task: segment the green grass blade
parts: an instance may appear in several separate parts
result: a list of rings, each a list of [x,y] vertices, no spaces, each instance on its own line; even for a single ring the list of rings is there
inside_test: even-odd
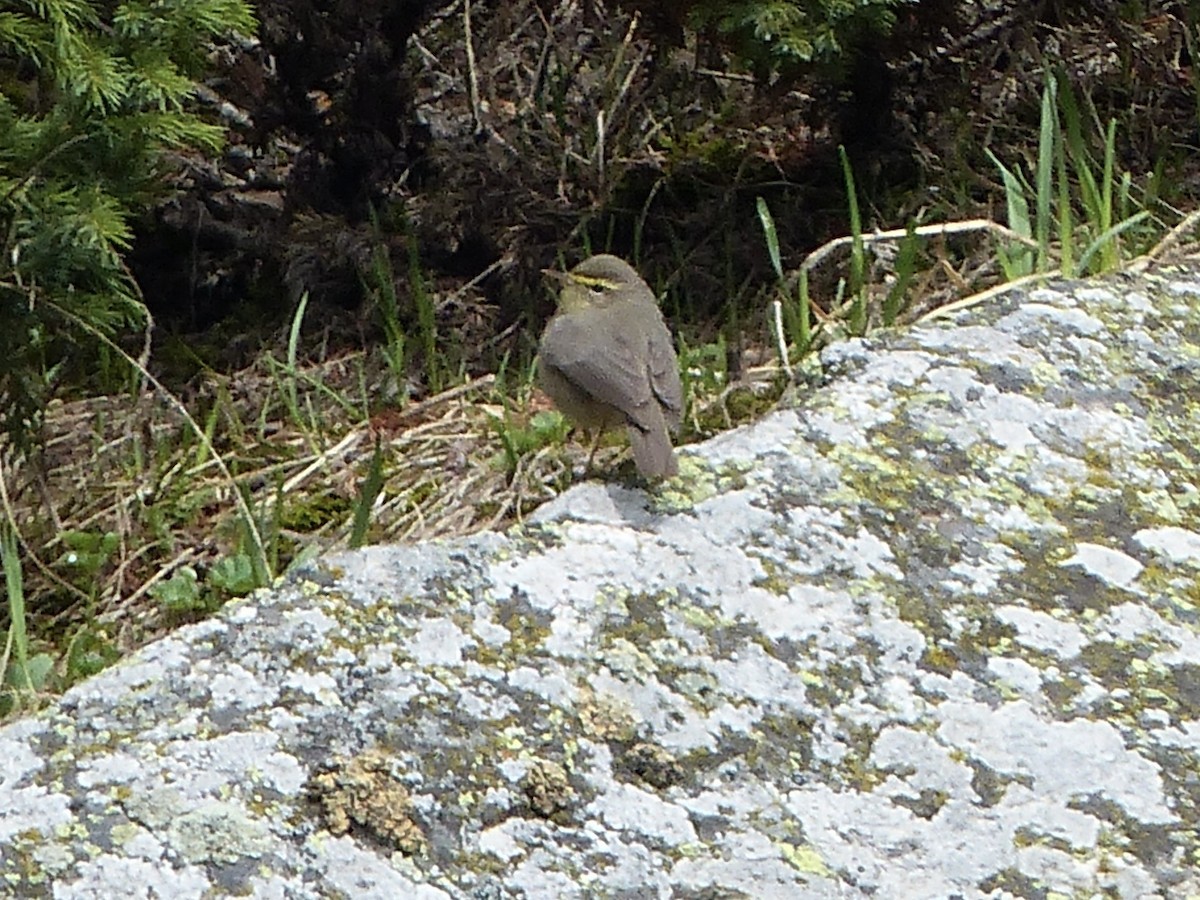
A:
[[[908,226],[906,236],[899,246],[895,268],[896,277],[883,301],[882,310],[882,322],[886,327],[894,324],[901,310],[916,268],[919,244],[915,230],[917,222],[911,221]]]
[[[290,325],[287,349],[283,394],[285,403],[294,421],[301,425],[297,383],[298,379],[297,362],[301,328],[309,297],[306,290],[301,296]]]
[[[809,290],[807,269],[801,269],[797,289],[797,303],[793,335],[793,340],[800,354],[808,352],[812,343],[811,309],[812,305]]]
[[[984,152],[999,170],[1004,185],[1007,211],[1008,227],[1021,236],[1032,239],[1034,237],[1028,203],[1023,186],[1017,176],[1004,165],[989,148]]]
[[[762,196],[757,196],[756,201],[757,212],[764,234],[768,251],[777,278],[781,283],[784,279],[778,236],[775,224],[765,200]]]
[[[1115,156],[1115,136],[1116,122],[1113,118],[1108,124],[1105,137],[1105,151],[1102,172],[1102,182],[1099,230],[1103,236],[1111,233],[1113,218],[1113,195]],[[1117,233],[1113,233],[1103,245],[1100,254],[1101,271],[1112,271],[1119,266],[1119,248],[1115,239]]]
[[[1050,253],[1049,240],[1052,217],[1052,180],[1055,140],[1058,129],[1056,110],[1056,92],[1054,79],[1048,78],[1043,90],[1036,175],[1036,189],[1035,194],[1036,210],[1035,225],[1038,246],[1037,271],[1046,271],[1049,267]]]
[[[990,149],[984,149],[987,155],[1000,172],[1005,191],[1008,227],[1022,237],[1033,238],[1032,225],[1025,189],[1018,177],[1001,162]],[[1030,274],[1033,270],[1033,258],[1030,250],[1022,246],[1015,245],[1011,247],[1002,246],[998,250],[998,256],[1006,278],[1010,280]]]
[[[377,434],[367,475],[364,480],[354,507],[352,527],[348,542],[350,549],[360,548],[364,544],[370,524],[371,510],[383,487],[383,457],[380,438]]]
[[[1120,222],[1099,235],[1089,245],[1081,257],[1079,264],[1079,270],[1084,271],[1092,257],[1112,242],[1121,234],[1151,216],[1149,211],[1143,210]]]
[[[1072,172],[1079,185],[1079,194],[1084,218],[1088,227],[1093,233],[1104,230],[1101,222],[1104,204],[1101,192],[1083,134],[1082,119],[1074,93],[1067,78],[1060,73],[1057,77],[1059,104],[1063,115],[1064,131]],[[1083,271],[1077,266],[1076,271]]]
[[[865,292],[865,247],[863,239],[861,216],[857,198],[856,186],[851,164],[844,147],[839,144],[839,157],[843,171],[852,239],[850,279],[849,289],[852,295],[850,314],[848,323],[851,333],[858,335],[865,334],[867,323],[867,312]]]
[[[34,686],[28,670],[28,650],[27,627],[22,572],[15,533],[10,525],[5,524],[0,533],[0,560],[3,564],[9,611],[9,627],[3,661],[4,665],[0,666],[0,683],[7,682],[22,688],[33,690]],[[11,670],[13,677],[9,677],[10,650],[15,656]]]
[[[1058,234],[1060,250],[1059,268],[1065,277],[1074,277],[1076,270],[1074,260],[1075,251],[1074,218],[1070,182],[1067,174],[1066,153],[1063,140],[1059,140],[1056,145],[1055,159],[1058,190]]]
[[[430,393],[439,393],[445,386],[443,359],[438,354],[438,335],[436,321],[436,311],[434,301],[426,285],[422,271],[418,243],[414,228],[408,228],[408,271],[410,292],[417,312],[418,327],[424,358],[427,383]]]

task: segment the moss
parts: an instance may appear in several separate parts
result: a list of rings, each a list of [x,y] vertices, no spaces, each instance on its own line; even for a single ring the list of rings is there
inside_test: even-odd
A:
[[[827,458],[839,468],[843,483],[857,500],[865,505],[895,513],[908,513],[917,508],[930,509],[930,504],[926,501],[920,506],[913,506],[918,494],[935,488],[939,481],[933,472],[923,471],[923,467],[911,459],[904,460],[887,452],[893,445],[884,432],[873,432],[869,451],[849,444],[830,447]]]
[[[1143,659],[1147,656],[1149,651],[1124,642],[1095,641],[1082,648],[1080,655],[1080,661],[1097,680],[1109,687],[1124,686],[1130,671],[1131,664],[1140,654]]]
[[[1036,846],[1050,848],[1069,855],[1077,850],[1070,841],[1058,836],[1041,832],[1030,827],[1023,827],[1016,830],[1013,837],[1014,847],[1031,847]]]
[[[1007,868],[986,879],[978,885],[979,891],[988,896],[1009,896],[1026,900],[1050,900],[1051,894],[1043,885],[1014,868]]]
[[[503,646],[501,655],[503,660],[510,661],[539,656],[543,645],[552,633],[549,623],[542,614],[535,612],[530,608],[522,608],[518,605],[512,605],[505,608],[499,605],[496,610],[496,621],[509,631],[510,636]]]
[[[1112,714],[1131,724],[1136,724],[1147,709],[1161,709],[1176,720],[1195,720],[1200,714],[1200,666],[1191,663],[1169,665],[1155,661],[1156,642],[1148,640],[1140,643],[1099,641],[1088,645],[1080,654],[1080,661],[1096,681],[1121,694],[1107,698],[1112,702]]]
[[[50,886],[49,879],[50,875],[35,856],[35,852],[40,854],[45,844],[44,836],[36,830],[19,832],[14,838],[13,851],[8,856],[10,866],[3,872],[2,881],[17,889],[13,896],[28,897],[50,896],[49,891],[40,889]]]
[[[1105,797],[1095,795],[1069,803],[1070,808],[1083,812],[1110,825],[1101,831],[1097,847],[1092,853],[1109,852],[1116,856],[1132,856],[1147,866],[1153,867],[1172,857],[1177,849],[1173,826],[1158,824],[1146,824],[1129,815],[1123,807]]]
[[[848,751],[837,765],[836,770],[843,783],[856,790],[869,792],[885,781],[888,773],[870,764],[873,746],[878,734],[874,729],[868,726],[854,727],[849,733],[846,742]]]
[[[1072,674],[1061,674],[1057,677],[1044,680],[1042,686],[1043,694],[1054,707],[1062,718],[1072,714],[1074,706],[1084,687],[1083,680]]]
[[[761,588],[779,596],[786,596],[795,583],[795,576],[790,573],[785,575],[783,570],[777,563],[770,559],[760,558],[759,562],[765,573],[751,581],[752,586]]]
[[[737,426],[754,422],[777,407],[784,392],[784,384],[778,381],[765,390],[758,386],[753,387],[734,385],[720,396],[719,401],[698,410],[694,421],[688,424],[696,434],[707,437],[718,434]]]
[[[279,513],[279,527],[284,530],[306,534],[318,531],[327,525],[342,521],[351,510],[352,504],[349,498],[330,492],[308,494],[302,493],[290,494],[292,501],[282,504]]]
[[[843,662],[833,662],[821,669],[819,679],[810,679],[806,692],[807,698],[814,706],[832,710],[850,698],[863,687],[863,661],[853,658]]]
[[[690,455],[685,454],[679,456],[679,474],[653,487],[649,499],[650,511],[663,516],[689,512],[699,503],[716,495],[724,483],[728,482],[728,475],[713,470],[702,461]],[[744,475],[741,470],[731,466],[726,468],[744,481]]]
[[[767,777],[777,777],[780,772],[799,774],[809,771],[813,762],[813,721],[788,714],[767,713],[759,720],[750,733],[753,742],[744,755],[746,763],[754,772],[767,773]]]

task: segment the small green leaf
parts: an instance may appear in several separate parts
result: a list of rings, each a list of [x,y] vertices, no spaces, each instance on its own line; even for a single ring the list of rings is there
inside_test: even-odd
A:
[[[189,612],[201,606],[201,593],[197,573],[191,566],[183,566],[171,578],[156,584],[150,588],[149,593],[155,599],[167,610],[173,612]]]
[[[12,687],[21,690],[41,691],[46,685],[53,670],[53,659],[49,654],[41,653],[31,657],[23,666],[15,662],[10,665],[5,677],[5,682]]]
[[[215,587],[235,596],[242,596],[257,588],[259,584],[251,558],[246,553],[238,553],[223,558],[216,563],[209,572],[208,580]]]

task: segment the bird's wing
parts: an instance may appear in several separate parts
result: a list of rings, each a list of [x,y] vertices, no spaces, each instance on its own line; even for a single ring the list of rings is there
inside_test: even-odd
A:
[[[654,394],[663,408],[664,416],[671,428],[677,429],[681,422],[683,410],[683,391],[677,358],[664,322],[661,333],[652,330],[649,342],[649,359],[648,363],[650,384]]]
[[[634,424],[643,429],[653,426],[653,415],[650,406],[654,399],[644,357],[621,334],[610,334],[609,340],[598,346],[595,338],[597,322],[585,312],[553,319],[543,336],[540,351],[542,364],[553,367],[584,393],[619,410]]]

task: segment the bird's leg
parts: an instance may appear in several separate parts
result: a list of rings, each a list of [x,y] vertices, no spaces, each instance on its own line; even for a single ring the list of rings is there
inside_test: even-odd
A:
[[[594,458],[597,452],[604,432],[604,428],[597,428],[595,436],[592,442],[591,449],[585,465],[585,478],[591,474]],[[584,431],[585,435],[590,435],[590,431]]]

